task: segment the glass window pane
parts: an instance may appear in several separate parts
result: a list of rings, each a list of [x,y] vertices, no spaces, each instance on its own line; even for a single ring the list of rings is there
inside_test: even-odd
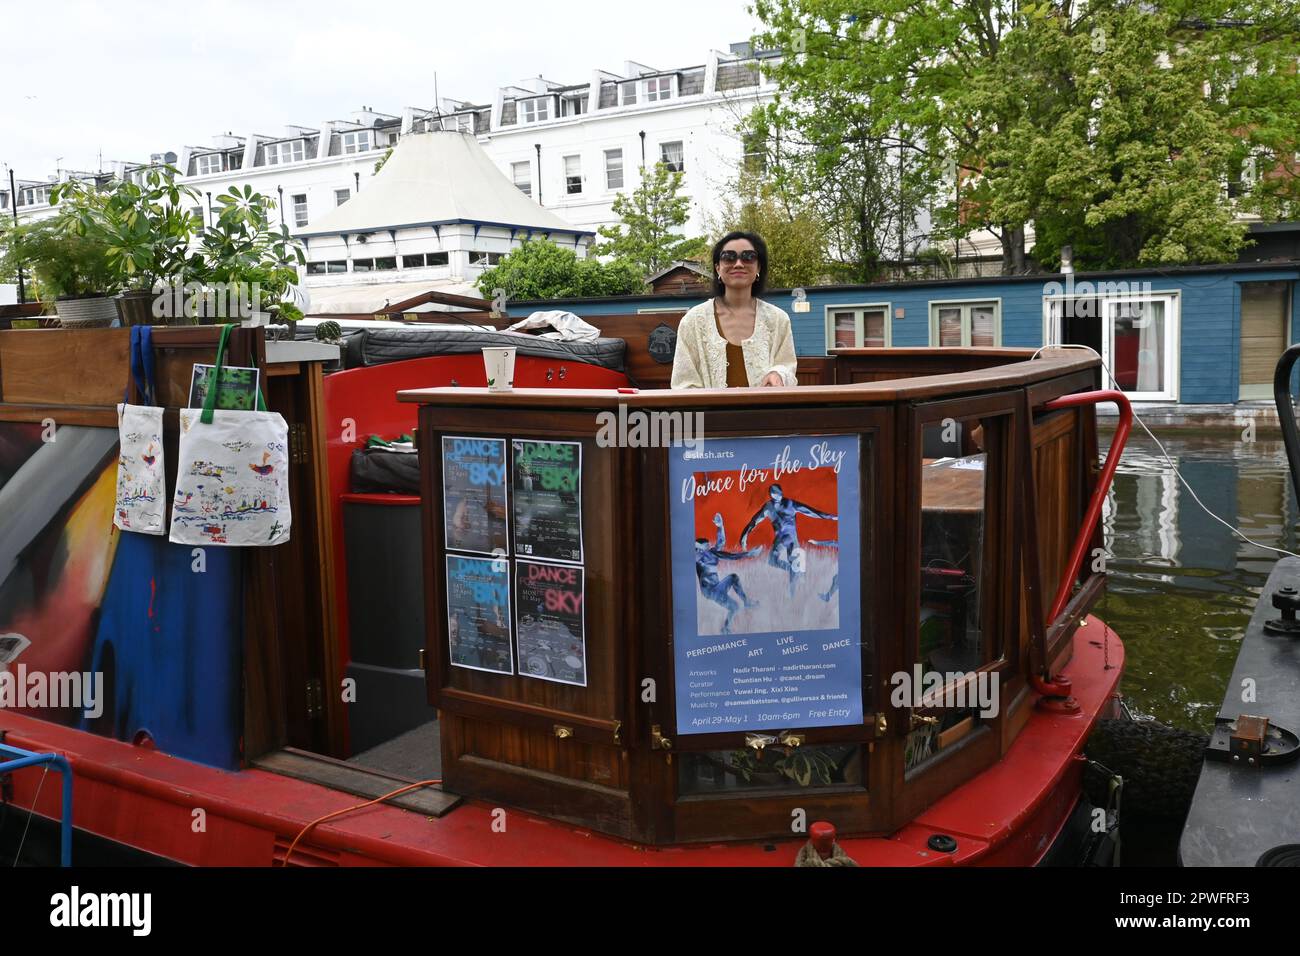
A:
[[[885,348],[885,314],[883,310],[869,310],[864,313],[863,319],[864,339],[863,343],[865,347],[878,348]]]
[[[995,343],[995,319],[996,307],[992,304],[972,306],[970,310],[971,318],[971,345],[978,347],[993,347]]]
[[[950,419],[924,426],[922,433],[922,469],[919,620],[916,661],[923,673],[921,688],[912,688],[909,698],[913,709],[937,717],[938,724],[919,727],[909,735],[906,762],[909,768],[930,756],[938,746],[938,734],[973,719],[979,695],[965,692],[959,699],[954,690],[977,669],[992,662],[994,643],[982,631],[982,561],[985,538],[985,509],[988,455],[986,420],[971,418],[958,421]],[[954,695],[947,697],[941,687]]]
[[[960,307],[945,307],[937,309],[938,323],[938,346],[962,346],[962,332],[961,311]]]
[[[1167,389],[1164,356],[1165,328],[1165,302],[1158,300],[1141,302],[1116,302],[1113,307],[1112,372],[1122,390],[1142,392],[1163,392]]]
[[[833,313],[834,331],[834,347],[853,347],[857,346],[855,313],[850,311]]]

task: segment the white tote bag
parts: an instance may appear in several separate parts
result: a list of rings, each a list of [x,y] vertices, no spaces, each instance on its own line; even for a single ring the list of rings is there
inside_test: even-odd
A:
[[[202,546],[273,546],[289,541],[291,522],[288,467],[288,426],[280,414],[266,411],[259,390],[259,411],[216,410],[215,405],[220,370],[231,325],[223,329],[211,385],[203,409],[180,409],[178,467],[169,541]]]
[[[162,407],[142,406],[122,403],[118,405],[120,452],[117,473],[116,498],[113,525],[120,530],[159,535],[165,533],[166,491],[162,437],[163,427],[163,411]]]
[[[130,367],[142,405],[130,404],[129,400],[117,406],[119,422],[119,456],[113,524],[119,530],[158,535],[165,534],[166,491],[164,461],[162,408],[155,403],[155,382],[151,330],[150,326],[132,326],[130,342]]]

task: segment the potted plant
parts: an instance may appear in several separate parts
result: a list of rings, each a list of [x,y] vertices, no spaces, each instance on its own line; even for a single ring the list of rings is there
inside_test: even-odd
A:
[[[302,313],[292,299],[298,277],[297,267],[306,262],[301,244],[294,240],[285,225],[273,226],[269,220],[275,201],[247,186],[236,186],[218,197],[214,221],[202,234],[198,254],[204,281],[211,291],[225,294],[209,296],[205,313],[214,318],[256,319],[261,312],[268,321],[293,323],[302,318]]]
[[[64,183],[52,190],[51,202],[65,201],[77,232],[106,246],[109,268],[123,291],[117,304],[125,325],[150,324],[160,320],[180,317],[152,307],[169,283],[181,283],[187,269],[198,265],[198,258],[189,249],[201,222],[187,207],[199,199],[194,189],[176,184],[177,169],[170,166],[148,168],[139,182],[123,178],[104,189],[77,180]]]
[[[109,266],[106,244],[92,236],[80,235],[69,213],[64,212],[52,218],[11,227],[7,233],[4,256],[6,272],[22,268],[33,278],[38,298],[48,304],[53,300],[62,326],[70,328],[109,326],[118,315],[112,295],[119,287],[113,269]]]

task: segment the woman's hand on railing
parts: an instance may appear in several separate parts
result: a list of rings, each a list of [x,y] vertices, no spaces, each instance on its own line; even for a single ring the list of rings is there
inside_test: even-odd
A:
[[[776,372],[769,372],[764,377],[760,383],[760,387],[784,387],[784,382],[780,374]]]

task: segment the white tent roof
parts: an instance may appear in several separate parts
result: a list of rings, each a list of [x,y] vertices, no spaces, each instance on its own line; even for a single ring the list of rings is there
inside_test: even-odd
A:
[[[374,231],[399,227],[463,221],[542,231],[588,234],[528,199],[493,163],[470,133],[447,131],[403,135],[382,168],[367,185],[347,201],[312,224],[311,230],[298,235],[308,237]]]

